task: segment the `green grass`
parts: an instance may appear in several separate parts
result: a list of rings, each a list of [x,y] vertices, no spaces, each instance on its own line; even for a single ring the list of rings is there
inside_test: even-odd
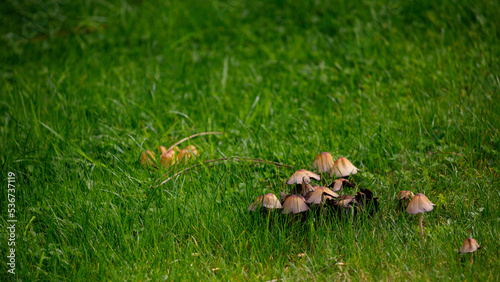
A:
[[[32,1],[9,1],[0,7],[0,144],[3,187],[7,187],[7,171],[17,173],[17,279],[24,280],[276,280],[500,280],[500,154],[500,22],[498,1],[354,1],[85,1]],[[273,214],[269,229],[267,219],[246,209],[257,195],[288,190],[285,182],[295,169],[308,168],[320,151],[347,157],[363,171],[355,176],[357,185],[373,190],[380,199],[381,211],[373,218],[326,220],[323,225],[308,218],[302,224]],[[164,173],[142,168],[138,159],[143,150],[169,145],[189,135],[206,131],[223,131],[223,136],[203,136],[188,141],[202,153],[196,162],[231,156],[260,158],[294,166],[290,168],[234,162],[187,172],[155,189],[149,186]],[[437,207],[425,216],[425,242],[420,241],[416,217],[396,213],[396,192],[407,189],[426,194]],[[472,235],[483,248],[476,254],[473,268],[458,251],[465,239]],[[6,259],[7,192],[0,192],[2,261]],[[0,280],[13,279],[3,262],[0,266]],[[329,266],[342,257],[343,265]]]

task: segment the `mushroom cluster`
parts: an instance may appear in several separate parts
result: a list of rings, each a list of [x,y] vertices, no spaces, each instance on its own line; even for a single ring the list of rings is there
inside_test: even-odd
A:
[[[163,168],[168,168],[178,163],[186,162],[190,159],[192,159],[200,155],[195,146],[189,144],[186,148],[180,149],[176,146],[167,150],[164,146],[159,146],[158,150],[160,154],[160,163]],[[154,152],[147,150],[141,154],[141,164],[145,167],[152,167],[157,168],[157,161]]]
[[[317,212],[328,210],[332,211],[340,217],[343,215],[354,214],[366,210],[371,214],[378,209],[378,198],[373,196],[373,192],[367,189],[361,188],[354,196],[343,194],[339,195],[337,192],[342,191],[344,187],[350,187],[355,188],[354,184],[348,180],[349,176],[356,174],[359,170],[346,157],[341,157],[334,161],[332,155],[327,152],[322,152],[316,158],[312,166],[318,173],[304,169],[299,169],[292,174],[287,181],[286,184],[291,186],[289,194],[281,192],[280,201],[271,193],[262,196],[258,196],[254,202],[249,206],[248,210],[255,211],[261,208],[267,211],[271,210],[271,208],[265,205],[265,198],[276,199],[272,206],[272,210],[277,209],[281,209],[281,214],[295,214],[304,213],[313,209]],[[328,186],[312,185],[312,180],[320,182],[321,178],[321,174],[325,174],[330,177],[339,177],[333,181]]]

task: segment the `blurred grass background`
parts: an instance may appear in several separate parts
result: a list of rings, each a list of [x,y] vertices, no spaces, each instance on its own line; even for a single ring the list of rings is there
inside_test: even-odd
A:
[[[272,1],[9,1],[0,7],[0,96],[0,140],[2,176],[13,170],[17,173],[18,237],[18,280],[128,279],[213,280],[329,279],[348,280],[418,280],[457,279],[499,280],[499,170],[500,8],[498,1]],[[200,137],[190,141],[202,153],[197,162],[228,156],[256,157],[307,169],[320,151],[348,157],[362,171],[354,180],[381,198],[382,210],[377,217],[355,221],[330,221],[321,226],[310,219],[304,226],[282,222],[268,231],[266,220],[245,210],[257,195],[288,190],[284,183],[294,169],[231,163],[185,174],[156,189],[148,188],[162,173],[140,167],[139,153],[202,131],[223,131],[225,135]],[[395,213],[395,193],[406,189],[424,193],[438,206],[425,217],[426,242],[419,242],[416,218]],[[473,269],[457,252],[466,237],[474,236],[482,247]],[[0,198],[4,215],[7,192],[3,188]],[[1,264],[0,277],[10,278],[5,264]],[[325,268],[343,256],[344,265]],[[6,217],[2,217],[2,238],[6,238]],[[8,249],[1,243],[3,258]]]

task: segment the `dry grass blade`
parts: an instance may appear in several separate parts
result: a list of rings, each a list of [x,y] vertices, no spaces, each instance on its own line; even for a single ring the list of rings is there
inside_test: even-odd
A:
[[[292,167],[292,166],[266,160],[254,158],[238,157],[230,157],[226,158],[223,158],[204,161],[205,162],[197,164],[186,168],[176,173],[160,183],[158,185],[154,186],[155,188],[161,186],[175,177],[185,172],[197,167],[201,166],[205,164],[214,163],[204,167],[209,167],[219,165],[225,162],[226,161],[234,161],[238,162],[249,161],[254,163],[271,164],[280,167]],[[158,182],[161,178],[165,176],[170,172],[173,170],[170,170],[170,171],[166,173],[156,180],[155,181],[154,183]],[[150,188],[153,186],[151,184]]]
[[[176,146],[188,140],[198,136],[208,135],[212,135],[216,134],[220,135],[224,133],[221,132],[201,132],[203,133],[198,133],[190,136],[183,139],[182,139],[171,146],[167,149],[167,151],[172,149]]]

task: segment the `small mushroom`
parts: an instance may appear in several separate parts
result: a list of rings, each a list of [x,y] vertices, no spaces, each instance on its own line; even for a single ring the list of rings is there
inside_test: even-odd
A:
[[[280,202],[276,196],[272,193],[269,193],[263,196],[262,204],[265,208],[270,210],[273,209],[281,209],[282,207],[281,203]]]
[[[177,160],[180,161],[186,161],[190,158],[193,158],[193,156],[198,156],[198,152],[194,146],[192,145],[190,145],[184,149],[181,149],[177,155]]]
[[[167,168],[175,164],[176,160],[175,154],[175,150],[173,149],[166,151],[160,156],[161,164],[164,168]]]
[[[259,207],[263,207],[267,210],[279,209],[283,208],[277,197],[272,193],[269,193],[263,196],[258,196],[254,202],[248,207],[248,210],[252,211],[256,211]]]
[[[351,174],[355,174],[360,170],[354,166],[347,158],[343,157],[339,157],[334,163],[333,170],[331,173],[332,178],[334,173],[337,177],[347,177],[351,175]]]
[[[459,252],[462,253],[470,253],[470,263],[473,264],[473,253],[477,251],[477,250],[481,248],[475,239],[474,239],[470,237],[465,240]]]
[[[330,199],[337,198],[340,196],[328,188],[326,187],[321,187],[317,186],[314,191],[312,191],[307,194],[305,198],[306,199],[306,203],[311,204],[316,204],[318,205],[325,202]]]
[[[332,188],[332,191],[336,192],[337,191],[341,191],[344,186],[349,187],[355,187],[353,184],[346,179],[342,178],[339,178],[327,186],[328,188]]]
[[[153,152],[146,150],[146,152],[143,152],[141,155],[141,163],[144,167],[151,166],[155,168],[157,168],[155,164],[156,160]]]
[[[186,148],[186,150],[191,151],[195,156],[199,156],[199,154],[195,146],[193,145],[188,145]]]
[[[313,164],[313,168],[314,168],[320,173],[331,173],[331,172],[333,168],[334,162],[333,158],[331,154],[327,152],[323,152],[319,154],[318,154]]]
[[[285,200],[283,205],[283,209],[282,213],[285,214],[289,214],[291,211],[294,215],[295,214],[309,210],[309,208],[306,203],[304,198],[300,195],[289,195]]]
[[[311,178],[312,178],[318,181],[321,179],[320,175],[319,175],[315,173],[304,169],[299,169],[301,170],[297,170],[288,180],[286,184],[291,185],[295,184],[295,187],[292,187],[291,193],[294,194],[300,194],[303,196],[307,194],[309,192],[314,190],[312,186],[308,184],[312,183],[311,182]]]
[[[420,234],[421,238],[423,238],[423,213],[427,212],[432,211],[435,205],[423,194],[421,193],[417,193],[413,198],[406,209],[407,213],[412,215],[417,214],[419,215],[419,219],[418,217],[419,222]]]

